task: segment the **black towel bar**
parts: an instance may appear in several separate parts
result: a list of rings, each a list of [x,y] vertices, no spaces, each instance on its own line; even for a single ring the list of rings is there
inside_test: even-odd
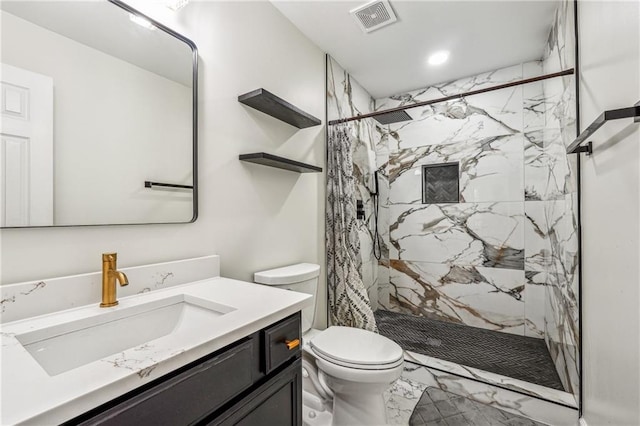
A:
[[[145,181],[144,184],[145,188],[162,187],[172,188],[189,189],[193,189],[193,186],[187,185],[172,184],[166,183],[157,182],[149,181]]]
[[[640,101],[631,107],[605,111],[592,123],[567,147],[566,151],[568,154],[586,152],[589,154],[592,152],[591,143],[590,141],[587,145],[581,146],[584,141],[592,136],[604,123],[608,121],[626,118],[633,118],[636,123],[640,122]]]

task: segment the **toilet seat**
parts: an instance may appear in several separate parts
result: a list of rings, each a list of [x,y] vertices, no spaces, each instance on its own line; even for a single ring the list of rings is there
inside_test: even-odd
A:
[[[381,369],[364,369],[342,366],[335,363],[326,361],[322,358],[317,358],[316,361],[320,374],[325,374],[331,377],[361,385],[381,384],[385,389],[394,381],[400,377],[403,366],[402,360],[394,366]],[[334,392],[338,390],[334,383],[329,386]]]
[[[380,370],[393,369],[403,363],[403,351],[399,345],[385,337],[370,331],[348,327],[332,326],[312,338],[309,343],[310,350],[319,358],[328,363],[343,367],[361,370]]]

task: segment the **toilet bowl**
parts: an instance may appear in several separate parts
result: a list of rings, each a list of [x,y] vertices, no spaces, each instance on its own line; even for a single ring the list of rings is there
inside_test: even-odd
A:
[[[369,331],[354,328],[332,326],[310,339],[304,350],[314,357],[320,385],[325,385],[330,390],[332,401],[332,425],[382,425],[387,423],[383,393],[401,374],[403,366],[403,353],[401,348],[388,338]],[[312,382],[311,386],[318,386]]]
[[[333,326],[322,331],[311,328],[315,312],[315,297],[320,266],[311,264],[298,264],[291,266],[255,273],[254,279],[257,283],[280,286],[287,289],[312,294],[314,301],[313,306],[302,311],[303,351],[303,423],[310,426],[347,425],[382,425],[387,423],[383,393],[393,382],[399,378],[403,367],[403,352],[399,345],[385,337],[370,331],[349,327]]]

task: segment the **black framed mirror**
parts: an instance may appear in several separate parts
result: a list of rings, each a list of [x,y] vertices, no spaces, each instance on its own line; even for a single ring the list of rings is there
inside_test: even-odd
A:
[[[3,1],[0,6],[1,34],[2,97],[0,112],[2,143],[0,151],[0,228],[194,222],[197,216],[197,48],[193,42],[117,0],[94,2],[58,1]]]

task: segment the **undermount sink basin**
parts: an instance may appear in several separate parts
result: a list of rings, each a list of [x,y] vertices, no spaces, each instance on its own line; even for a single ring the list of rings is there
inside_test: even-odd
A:
[[[129,307],[110,310],[96,315],[17,335],[17,339],[50,376],[54,376],[112,355],[144,344],[167,335],[184,333],[197,324],[201,325],[235,310],[235,308],[184,294],[173,296]]]

